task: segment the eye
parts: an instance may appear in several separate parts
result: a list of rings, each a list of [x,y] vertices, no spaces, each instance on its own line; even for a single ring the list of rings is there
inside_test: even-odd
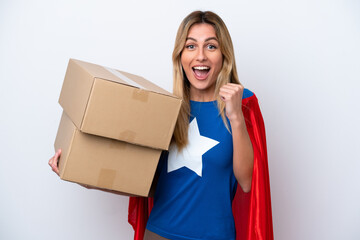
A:
[[[185,46],[185,48],[190,50],[195,49],[195,45],[191,44],[189,44]]]
[[[209,50],[213,50],[217,49],[217,46],[213,44],[208,44],[207,47]]]

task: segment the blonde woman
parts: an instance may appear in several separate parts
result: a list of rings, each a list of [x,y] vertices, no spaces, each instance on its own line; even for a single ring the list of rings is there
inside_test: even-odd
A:
[[[273,239],[271,207],[265,133],[263,121],[256,96],[240,84],[238,79],[232,42],[230,35],[224,23],[219,16],[212,12],[197,11],[188,15],[182,22],[178,30],[173,53],[174,94],[184,99],[173,137],[173,142],[168,152],[164,152],[158,167],[159,178],[154,199],[131,197],[129,204],[129,223],[135,228],[134,240],[176,239],[197,240],[203,239],[213,240]],[[58,150],[48,162],[55,174],[59,174],[58,161],[62,150]]]
[[[142,198],[130,198],[129,213],[129,221],[135,229],[135,239],[142,240],[145,229],[144,240],[169,239],[190,239],[194,240],[207,239],[229,240],[242,239],[273,239],[269,185],[264,125],[255,95],[241,85],[238,79],[232,42],[226,26],[220,17],[212,12],[195,11],[188,15],[182,22],[177,33],[173,55],[173,75],[174,79],[173,92],[184,100],[182,105],[169,152],[164,153],[158,167],[159,179],[154,200]]]

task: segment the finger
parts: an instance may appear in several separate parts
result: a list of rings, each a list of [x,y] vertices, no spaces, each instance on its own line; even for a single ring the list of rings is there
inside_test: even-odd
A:
[[[56,166],[56,168],[53,168],[53,170],[59,177],[59,170]]]
[[[59,175],[59,171],[58,167],[54,164],[50,167],[52,167],[52,171],[56,173],[58,175]]]
[[[59,153],[57,152],[56,152],[52,160],[52,162],[51,166],[53,167],[57,165],[57,162],[59,157]]]
[[[237,99],[241,97],[240,94],[241,93],[237,91],[232,89],[222,89],[219,93],[219,95],[227,100]]]
[[[221,87],[224,89],[226,89],[230,91],[230,90],[233,91],[238,92],[243,91],[243,89],[240,85],[236,84],[232,84],[230,85],[225,85]]]
[[[223,93],[227,93],[231,95],[229,96],[233,99],[241,99],[243,94],[243,90],[240,88],[236,87],[232,87],[226,86],[228,87],[225,87],[220,90]]]
[[[58,175],[59,175],[58,163],[60,155],[61,155],[61,149],[59,149],[55,154],[53,158],[51,160],[51,164],[50,162],[52,170]]]
[[[223,85],[220,89],[225,90],[229,90],[234,91],[235,89],[235,91],[240,89],[239,85],[234,84],[230,85],[231,84],[225,84],[227,85]]]
[[[228,88],[224,87],[226,88],[221,88],[220,91],[221,93],[234,94],[236,93],[236,90],[231,88]]]
[[[228,83],[224,85],[235,87],[244,88],[244,87],[240,82],[239,84],[235,83]]]
[[[231,90],[225,89],[226,88],[221,88],[219,91],[219,95],[226,95],[231,94]]]
[[[56,161],[56,165],[58,165],[59,159],[61,155],[62,150],[60,149],[58,149],[56,153],[57,155]]]
[[[232,94],[231,94],[227,92],[223,91],[218,93],[220,94],[219,95],[222,101],[226,102],[230,100]]]
[[[58,165],[58,163],[61,151],[60,153],[59,149],[55,154],[52,164],[53,167],[57,167]]]
[[[49,161],[49,165],[51,168],[53,172],[54,170],[54,164],[56,155],[54,155]]]
[[[49,159],[48,163],[51,167],[52,165],[54,160],[57,155],[57,152],[55,152],[55,155]]]

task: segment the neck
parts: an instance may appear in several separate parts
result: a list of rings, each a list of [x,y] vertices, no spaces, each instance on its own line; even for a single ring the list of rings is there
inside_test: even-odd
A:
[[[205,91],[190,89],[190,100],[194,101],[203,102],[208,102],[215,101],[216,99],[216,97],[214,91]]]

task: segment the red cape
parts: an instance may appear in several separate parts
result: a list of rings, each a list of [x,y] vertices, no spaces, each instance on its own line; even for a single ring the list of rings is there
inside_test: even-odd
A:
[[[248,132],[252,143],[254,154],[254,163],[252,179],[252,190],[248,193],[244,193],[239,185],[238,185],[236,194],[233,201],[233,212],[236,229],[236,240],[273,240],[272,212],[271,207],[270,186],[268,168],[266,142],[264,122],[261,113],[256,96],[253,95],[242,100],[242,107]],[[141,197],[130,197],[128,221],[133,227],[135,232],[134,240],[143,240],[144,232],[149,215],[153,205],[153,199]]]

